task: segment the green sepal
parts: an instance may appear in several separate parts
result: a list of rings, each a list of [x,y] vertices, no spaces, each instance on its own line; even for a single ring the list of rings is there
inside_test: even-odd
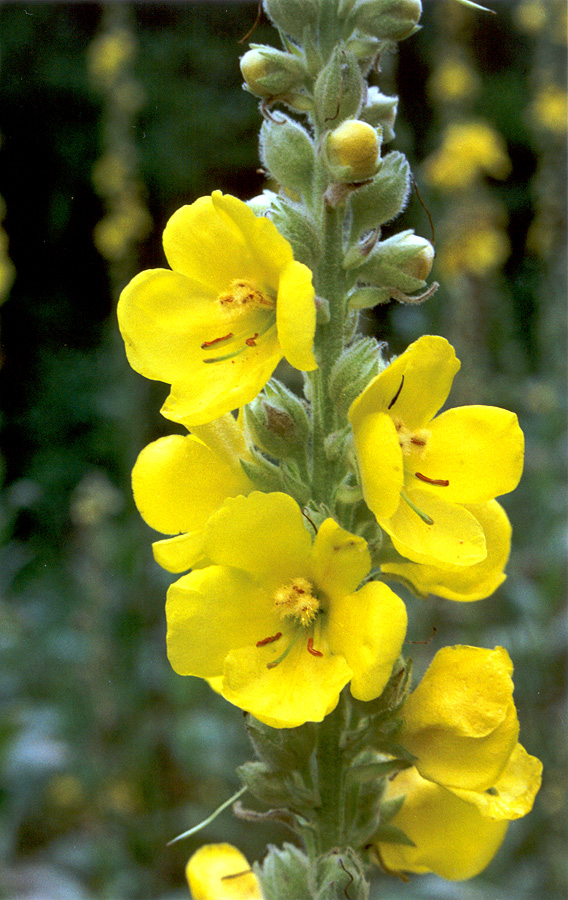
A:
[[[349,199],[352,216],[351,223],[350,244],[358,242],[364,234],[392,220],[402,212],[406,205],[410,188],[410,168],[405,155],[397,151],[389,152],[383,159],[381,168],[371,183],[363,185],[360,189],[352,193]]]
[[[283,769],[302,768],[310,756],[315,746],[317,730],[315,723],[307,723],[296,728],[276,729],[265,724],[248,715],[246,721],[247,732],[259,759],[273,769]]]
[[[264,900],[304,900],[312,896],[309,883],[309,860],[303,852],[293,845],[286,843],[280,848],[269,844],[267,854],[263,861],[262,865],[255,863],[252,868],[261,884]]]
[[[354,55],[341,45],[336,47],[328,63],[321,71],[317,79],[314,90],[315,112],[322,127],[335,128],[343,121],[357,116],[362,101],[364,84],[360,68]]]
[[[363,784],[368,782],[377,780],[405,768],[409,767],[412,763],[398,759],[389,759],[383,761],[351,766],[348,770],[347,775],[348,782]]]
[[[308,895],[316,900],[345,900],[345,897],[355,897],[359,900],[367,900],[369,893],[369,885],[360,856],[350,847],[343,849],[334,849],[318,858],[316,865],[315,880],[315,891]],[[304,900],[299,894],[297,900]]]
[[[253,461],[240,459],[240,464],[248,478],[253,482],[257,488],[264,492],[268,493],[278,491],[282,491],[284,487],[282,475],[280,467],[267,460],[259,453],[252,450]]]
[[[368,337],[362,337],[354,342],[346,349],[335,363],[332,369],[329,382],[329,393],[336,409],[340,421],[344,420],[352,403],[362,392],[373,378],[379,374],[381,361],[379,351],[379,347],[375,339]]]
[[[320,240],[314,220],[303,205],[295,203],[282,197],[277,197],[272,203],[269,213],[269,217],[280,233],[291,244],[295,260],[302,263],[313,270],[320,255]]]
[[[384,824],[390,822],[402,808],[404,802],[405,796],[401,794],[401,796],[388,800],[383,800],[381,803],[381,820]]]
[[[396,843],[414,847],[415,843],[408,837],[404,831],[397,827],[389,824],[384,824],[379,827],[374,837],[374,842]]]
[[[347,24],[354,29],[358,29],[364,33],[383,41],[400,41],[409,37],[417,31],[417,25],[422,9],[420,0],[357,0],[352,9]]]
[[[277,120],[265,120],[262,125],[260,135],[260,158],[265,169],[281,186],[292,193],[309,199],[312,193],[315,156],[312,140],[304,128],[283,113],[279,113]]]
[[[275,26],[291,38],[301,43],[306,26],[310,26],[315,29],[318,17],[318,0],[263,0],[264,11]]]
[[[371,85],[368,89],[366,101],[360,112],[360,118],[373,126],[382,128],[382,133],[383,143],[388,143],[394,139],[395,135],[394,127],[395,125],[398,106],[398,97],[383,94],[377,87]]]
[[[300,773],[294,769],[289,771],[269,769],[265,764],[259,761],[249,761],[236,769],[239,777],[250,793],[268,807],[280,807],[284,809],[289,809],[305,814],[318,805],[319,798],[316,791],[306,785]]]

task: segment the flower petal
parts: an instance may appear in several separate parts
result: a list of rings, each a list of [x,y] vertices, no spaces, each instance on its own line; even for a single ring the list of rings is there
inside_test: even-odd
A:
[[[404,480],[402,454],[394,424],[390,416],[380,412],[373,412],[361,419],[356,418],[353,427],[356,453],[361,474],[362,487],[365,501],[379,521],[387,519],[394,514],[399,504]]]
[[[448,397],[454,377],[460,366],[452,346],[442,337],[425,335],[412,344],[379,375],[374,379],[353,403],[349,412],[349,417],[354,429],[359,426],[362,418],[375,412],[387,412],[402,420],[409,429],[414,430],[425,426],[436,414]]]
[[[198,282],[216,295],[227,290],[232,281],[238,279],[250,280],[262,290],[270,290],[276,296],[280,271],[293,257],[290,245],[279,233],[273,223],[265,218],[257,218],[246,204],[234,197],[215,191],[212,195],[198,198],[195,202],[176,211],[167,223],[163,238],[164,248],[168,262],[172,269]]]
[[[173,668],[179,674],[211,678],[222,674],[225,657],[235,648],[255,643],[267,635],[275,633],[280,622],[275,613],[271,597],[254,583],[246,573],[220,566],[211,566],[195,570],[179,579],[168,590],[166,606],[168,657]]]
[[[185,533],[166,539],[154,542],[152,546],[154,557],[157,563],[167,571],[178,574],[195,567],[204,560],[203,551],[203,530]]]
[[[451,790],[462,799],[475,805],[483,816],[496,820],[514,820],[527,814],[532,808],[536,794],[540,788],[542,776],[542,763],[535,757],[529,755],[521,745],[517,744],[503,773],[490,790],[482,793],[455,789]]]
[[[310,574],[319,589],[329,597],[338,598],[354,591],[371,569],[371,557],[365,540],[346,531],[331,519],[327,519],[321,524],[313,544],[310,564],[311,570]]]
[[[421,517],[405,500],[401,500],[395,514],[389,520],[379,519],[379,525],[391,535],[396,550],[403,556],[414,561],[433,565],[448,564],[463,566],[470,566],[486,558],[487,552],[483,529],[475,517],[464,507],[451,503],[420,489],[405,492],[408,499],[419,511],[431,518],[433,524],[427,524]]]
[[[414,847],[403,844],[380,842],[378,848],[382,861],[390,870],[420,873],[433,872],[443,878],[456,881],[472,878],[486,867],[499,849],[505,836],[508,825],[505,821],[496,822],[481,815],[476,807],[462,800],[449,791],[431,782],[422,779],[414,767],[401,772],[388,785],[387,800],[405,795],[403,806],[392,820],[392,824],[401,829],[415,843]]]
[[[444,567],[410,562],[390,563],[382,566],[381,570],[388,578],[389,574],[408,582],[423,596],[432,594],[452,600],[464,602],[476,601],[490,596],[506,578],[504,571],[510,552],[511,538],[511,526],[505,512],[498,502],[494,500],[486,504],[473,505],[466,508],[482,526],[486,541],[487,555],[482,561],[469,566],[448,565]]]
[[[422,776],[445,786],[481,791],[493,786],[505,768],[518,739],[519,725],[513,700],[512,663],[506,650],[497,647],[494,651],[475,647],[457,646],[443,648],[437,653],[419,685],[405,702],[402,711],[403,725],[400,737],[401,743],[416,756],[416,767]]]
[[[267,662],[273,661],[282,650],[283,636],[281,640],[264,648],[246,647],[234,651],[227,656],[222,694],[225,698],[271,726],[281,728],[296,727],[308,721],[320,721],[336,707],[341,690],[351,678],[351,670],[343,657],[332,655],[322,638],[316,638],[317,647],[324,655],[317,658],[308,652],[306,645],[307,637],[301,636],[283,660],[273,668],[267,668]]]
[[[252,485],[248,478],[193,435],[170,435],[158,439],[143,449],[139,455],[132,474],[134,498],[141,515],[149,525],[159,531],[169,534],[192,531],[203,528],[210,515],[215,512],[228,496],[250,492]]]
[[[201,846],[191,857],[186,868],[186,875],[193,900],[264,900],[258,880],[252,871],[246,858],[238,849],[229,844],[222,843]]]
[[[356,699],[367,701],[374,699],[380,695],[391,675],[393,666],[401,652],[406,633],[407,619],[406,608],[402,600],[385,585],[379,582],[369,582],[354,594],[336,597],[330,607],[327,626],[327,632],[332,652],[344,656],[352,670],[351,692]]]
[[[313,346],[316,324],[315,292],[312,283],[312,273],[305,265],[293,260],[285,267],[280,276],[276,310],[278,338],[283,354],[291,365],[300,370],[309,371],[316,369],[317,365],[313,352]]]
[[[482,503],[513,490],[520,480],[523,466],[524,438],[515,414],[507,410],[489,406],[469,406],[446,410],[431,423],[427,449],[418,466],[421,474],[432,479],[447,479],[450,483],[443,487],[423,483],[423,489],[443,496],[446,500],[463,504]]]
[[[311,540],[298,504],[287,493],[264,493],[256,491],[245,497],[229,498],[209,520],[206,530],[204,546],[208,556],[214,563],[235,567],[281,585],[299,575],[303,575],[308,555],[311,549]]]

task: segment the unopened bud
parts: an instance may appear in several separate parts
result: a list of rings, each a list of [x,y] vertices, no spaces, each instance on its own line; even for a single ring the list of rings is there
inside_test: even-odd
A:
[[[368,89],[367,99],[365,104],[360,113],[361,118],[376,128],[381,126],[382,132],[382,139],[385,144],[394,139],[395,134],[394,129],[396,118],[398,103],[398,97],[385,95],[376,87],[373,86]]]
[[[316,113],[321,124],[326,127],[338,126],[344,120],[357,116],[362,100],[364,85],[361,69],[355,56],[343,46],[336,47],[327,64],[321,71],[317,79],[314,90],[314,101]]]
[[[347,183],[356,183],[365,181],[373,177],[377,171],[379,161],[380,139],[378,132],[369,124],[356,119],[350,119],[341,124],[338,128],[328,134],[325,146],[327,160],[331,175],[335,181]]]
[[[319,0],[263,0],[263,5],[266,13],[276,27],[295,40],[301,43],[303,39],[306,27],[316,28],[319,11]]]
[[[350,299],[350,307],[359,309],[374,305],[392,298],[405,302],[419,302],[427,297],[429,293],[414,298],[409,294],[424,290],[434,260],[434,249],[430,242],[409,230],[400,233],[384,241],[377,242],[371,252],[366,257],[360,248],[354,247],[345,256],[344,267],[356,270],[358,282],[362,289],[354,291]]]
[[[291,90],[298,87],[302,83],[305,73],[300,59],[292,55],[267,46],[253,45],[240,60],[241,71],[249,91],[258,97],[266,99],[287,94]]]
[[[368,384],[379,372],[380,359],[379,348],[376,341],[369,337],[363,337],[347,348],[336,362],[331,373],[329,387],[329,392],[339,416],[346,416],[351,404],[360,393],[365,389]]]
[[[421,0],[357,0],[348,19],[349,24],[355,29],[384,41],[400,41],[410,36],[416,31],[422,10]]]
[[[310,430],[309,420],[304,405],[294,393],[278,382],[272,380],[261,394],[243,408],[246,434],[256,446],[276,458],[285,458],[305,453]]]

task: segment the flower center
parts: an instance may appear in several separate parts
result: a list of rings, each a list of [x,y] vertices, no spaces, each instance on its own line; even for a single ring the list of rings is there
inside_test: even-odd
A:
[[[319,600],[313,595],[311,583],[306,578],[299,577],[294,579],[290,584],[279,587],[275,592],[274,601],[283,619],[295,619],[301,626],[306,627],[310,626],[317,616],[320,609]]]
[[[220,293],[217,298],[219,305],[233,317],[242,313],[249,312],[253,309],[274,309],[275,305],[275,300],[261,292],[254,284],[245,280],[236,279],[230,283],[229,291]]]
[[[392,419],[395,425],[399,441],[400,446],[404,455],[409,456],[414,453],[421,455],[427,445],[430,434],[429,430],[422,428],[412,431],[407,427],[401,419],[393,415]]]

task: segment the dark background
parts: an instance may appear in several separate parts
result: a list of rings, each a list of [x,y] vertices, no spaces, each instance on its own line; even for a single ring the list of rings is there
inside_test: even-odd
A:
[[[255,22],[255,3],[37,3],[15,2],[0,5],[0,193],[4,200],[7,251],[0,236],[1,342],[0,394],[3,491],[0,500],[0,896],[21,900],[170,900],[187,896],[183,872],[189,853],[204,841],[230,840],[254,860],[269,841],[282,842],[288,835],[238,822],[228,810],[199,836],[168,848],[167,840],[204,818],[239,787],[234,767],[249,758],[241,715],[198,680],[175,676],[166,660],[164,598],[170,578],[153,564],[150,533],[133,508],[128,478],[137,453],[148,441],[175,428],[156,412],[167,390],[144,382],[126,364],[114,312],[119,289],[141,268],[164,265],[160,236],[175,208],[217,188],[246,199],[263,190],[256,145],[260,118],[255,100],[240,87],[238,42]],[[527,438],[526,472],[519,491],[503,500],[515,527],[509,578],[494,597],[471,605],[409,598],[412,641],[437,633],[430,646],[408,645],[419,667],[444,643],[503,644],[513,656],[522,743],[545,762],[544,782],[533,813],[510,827],[505,846],[485,873],[467,884],[449,884],[434,877],[376,882],[376,899],[553,900],[566,896],[565,505],[565,142],[562,109],[545,99],[565,92],[565,2],[494,2],[498,15],[475,13],[447,0],[425,2],[424,29],[385,61],[379,85],[402,98],[394,147],[409,155],[422,201],[433,218],[439,258],[433,273],[443,287],[424,307],[387,306],[364,316],[363,327],[399,350],[430,330],[451,339],[463,364],[451,400],[508,406],[518,413]],[[485,120],[502,136],[512,165],[508,178],[480,172],[467,190],[443,190],[428,183],[427,163],[451,120]],[[502,250],[475,272],[466,254],[456,267],[443,262],[443,249],[478,224],[481,207]],[[477,90],[460,95],[433,87],[435,74],[456,53],[477,78]],[[432,238],[428,215],[415,194],[404,217],[395,224]],[[251,39],[277,44],[277,37],[263,21]]]

